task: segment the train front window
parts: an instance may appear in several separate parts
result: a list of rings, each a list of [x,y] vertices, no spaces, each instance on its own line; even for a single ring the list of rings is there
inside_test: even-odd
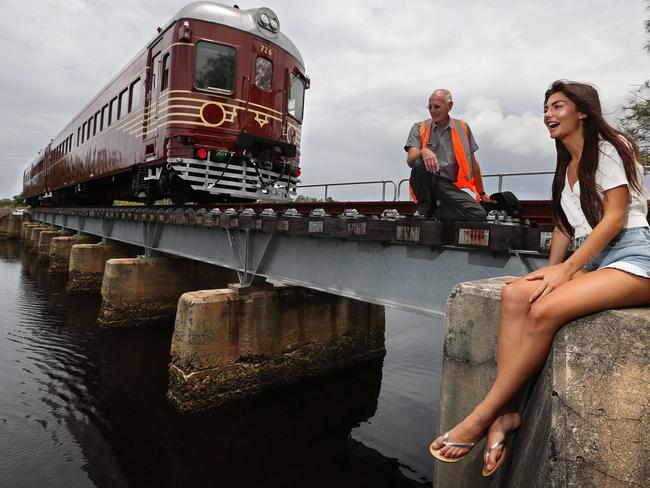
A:
[[[259,88],[264,91],[270,92],[272,88],[273,66],[271,61],[267,59],[262,57],[257,57],[256,64],[255,85]]]
[[[293,74],[291,75],[287,110],[289,114],[300,122],[303,117],[304,103],[305,85],[303,80],[298,75]]]
[[[200,89],[217,91],[230,94],[234,91],[236,58],[236,51],[233,47],[201,41],[197,44],[196,53],[194,82],[196,87]]]

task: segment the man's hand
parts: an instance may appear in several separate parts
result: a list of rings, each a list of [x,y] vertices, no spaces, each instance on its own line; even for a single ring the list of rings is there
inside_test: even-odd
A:
[[[480,199],[482,203],[486,203],[495,204],[497,203],[496,200],[491,199],[491,198],[488,194],[484,193],[480,195]]]
[[[438,170],[439,166],[437,158],[434,152],[428,148],[424,148],[421,152],[421,156],[423,160],[426,169],[430,172],[434,172]]]

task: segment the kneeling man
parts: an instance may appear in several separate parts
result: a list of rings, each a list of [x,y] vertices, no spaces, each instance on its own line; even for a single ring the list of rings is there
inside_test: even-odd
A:
[[[423,217],[443,220],[474,221],[482,221],[486,219],[486,212],[479,202],[494,203],[484,191],[480,169],[474,155],[478,147],[468,125],[463,121],[449,116],[453,103],[451,93],[445,89],[437,89],[430,95],[428,106],[431,118],[413,125],[404,148],[407,152],[407,163],[411,170],[410,182],[412,194],[417,204],[417,210]],[[461,188],[469,189],[476,197],[473,198]]]

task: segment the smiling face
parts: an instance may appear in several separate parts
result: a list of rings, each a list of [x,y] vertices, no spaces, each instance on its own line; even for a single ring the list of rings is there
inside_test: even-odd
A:
[[[448,119],[449,113],[453,105],[453,101],[448,101],[449,97],[442,91],[436,91],[429,97],[428,107],[433,123],[440,127],[444,125]]]
[[[582,136],[583,124],[586,114],[579,112],[575,104],[562,92],[556,92],[550,95],[544,107],[544,122],[548,129],[551,138],[561,141],[573,136],[578,135]]]

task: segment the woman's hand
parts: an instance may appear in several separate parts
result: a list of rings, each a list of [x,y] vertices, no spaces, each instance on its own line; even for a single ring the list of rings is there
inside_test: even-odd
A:
[[[548,266],[532,272],[527,275],[525,279],[530,281],[537,280],[541,281],[538,287],[534,292],[529,299],[531,303],[540,298],[545,296],[570,280],[573,274],[574,274],[566,263],[562,263],[556,265]]]

